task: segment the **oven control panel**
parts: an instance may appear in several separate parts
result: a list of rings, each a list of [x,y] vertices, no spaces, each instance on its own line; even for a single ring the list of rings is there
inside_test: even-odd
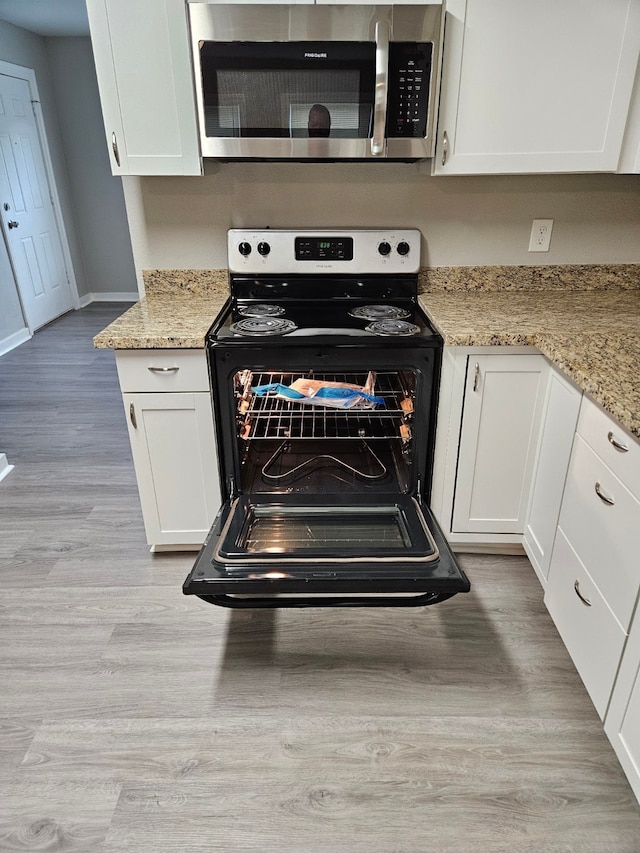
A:
[[[416,273],[420,265],[421,235],[418,229],[298,230],[288,229],[231,229],[228,233],[228,264],[230,272],[271,274],[314,273],[328,273],[367,274]]]

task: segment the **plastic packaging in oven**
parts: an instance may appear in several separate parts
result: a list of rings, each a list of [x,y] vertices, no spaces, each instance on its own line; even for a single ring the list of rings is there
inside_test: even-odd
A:
[[[370,408],[384,403],[384,398],[368,393],[363,387],[344,383],[298,378],[288,386],[278,383],[274,383],[253,387],[251,391],[260,396],[272,393],[284,399],[306,404],[344,409],[355,408]]]

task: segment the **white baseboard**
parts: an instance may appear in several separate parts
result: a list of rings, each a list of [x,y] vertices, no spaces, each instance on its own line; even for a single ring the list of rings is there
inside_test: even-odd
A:
[[[139,301],[140,297],[138,293],[126,292],[111,292],[107,293],[93,292],[80,297],[80,308],[83,308],[93,302],[129,302],[133,303]]]
[[[26,327],[1,340],[0,341],[0,356],[10,351],[30,339],[32,335]]]
[[[0,481],[5,477],[13,470],[14,466],[9,464],[6,454],[0,452]]]

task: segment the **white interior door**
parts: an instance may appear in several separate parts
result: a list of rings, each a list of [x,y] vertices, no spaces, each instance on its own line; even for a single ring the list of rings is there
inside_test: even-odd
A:
[[[29,82],[0,73],[0,215],[26,318],[32,332],[74,307],[65,265],[62,246],[56,222],[38,130],[32,107]]]

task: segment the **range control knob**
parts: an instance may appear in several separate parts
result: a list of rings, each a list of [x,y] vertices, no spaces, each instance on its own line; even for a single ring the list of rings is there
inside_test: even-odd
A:
[[[389,243],[384,241],[379,244],[378,249],[379,254],[383,256],[389,255],[391,251],[391,247]]]
[[[397,253],[402,256],[406,256],[410,251],[410,247],[408,243],[404,241],[400,241],[397,246]]]
[[[260,242],[257,247],[258,253],[262,256],[266,256],[270,253],[271,249],[270,244],[266,242]]]
[[[247,242],[241,242],[238,247],[239,253],[243,256],[247,256],[252,252],[251,245]]]

